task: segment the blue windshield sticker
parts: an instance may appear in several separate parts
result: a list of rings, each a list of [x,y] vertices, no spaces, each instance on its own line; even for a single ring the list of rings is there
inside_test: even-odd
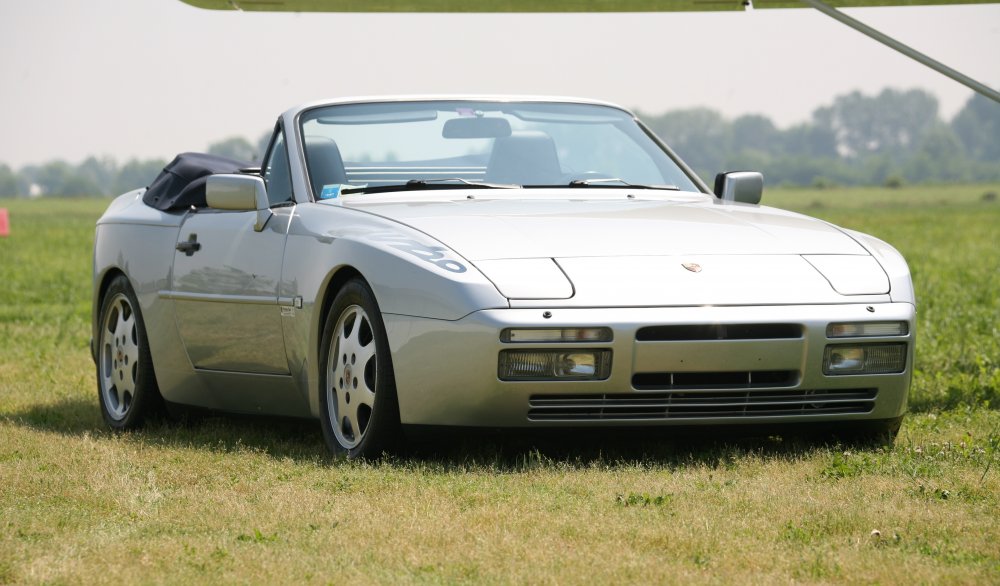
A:
[[[338,198],[340,194],[342,188],[342,184],[329,184],[323,186],[319,199],[323,200],[330,199]]]

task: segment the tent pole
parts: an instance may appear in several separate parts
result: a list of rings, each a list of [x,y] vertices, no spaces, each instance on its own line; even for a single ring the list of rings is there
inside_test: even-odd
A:
[[[1000,92],[993,89],[896,40],[832,7],[820,0],[801,0],[806,4],[844,24],[944,75],[999,103],[1000,103]]]

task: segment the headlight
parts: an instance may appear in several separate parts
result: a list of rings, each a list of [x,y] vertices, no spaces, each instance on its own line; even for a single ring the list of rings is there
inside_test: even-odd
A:
[[[498,376],[502,381],[550,380],[603,380],[609,378],[611,359],[611,350],[564,350],[506,350],[501,352],[499,357]]]
[[[612,338],[612,332],[610,328],[604,327],[594,328],[531,329],[515,328],[509,328],[502,331],[500,338],[502,342],[513,343],[577,342],[610,342]]]
[[[833,255],[803,255],[804,259],[812,265],[821,275],[827,279],[834,290],[843,295],[873,295],[889,293],[890,283],[885,271],[874,257],[865,255]]]
[[[828,338],[861,337],[904,336],[909,333],[909,324],[903,320],[898,322],[869,322],[847,323],[834,323],[827,325],[826,334]]]
[[[823,368],[824,374],[829,375],[887,374],[903,372],[905,368],[907,349],[906,344],[899,343],[895,344],[835,345],[827,346],[825,350]]]

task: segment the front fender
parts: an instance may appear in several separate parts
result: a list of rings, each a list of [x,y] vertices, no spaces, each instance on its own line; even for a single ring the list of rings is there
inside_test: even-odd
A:
[[[336,275],[345,270],[359,273],[372,288],[382,313],[454,321],[481,309],[509,307],[509,302],[484,275],[463,257],[428,235],[393,221],[360,211],[319,204],[301,204],[295,212],[289,231],[285,251],[279,296],[293,301],[293,308],[283,312],[283,324],[290,369],[299,377],[301,387],[307,389],[309,403],[314,414],[319,415],[319,389],[318,350],[322,332],[325,302],[336,293],[329,287]]]

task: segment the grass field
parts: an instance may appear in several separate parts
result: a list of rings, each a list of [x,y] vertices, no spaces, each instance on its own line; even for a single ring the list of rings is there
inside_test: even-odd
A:
[[[919,302],[919,339],[910,411],[894,448],[867,449],[788,438],[623,440],[619,438],[583,439],[572,445],[469,438],[376,465],[328,458],[317,423],[214,416],[186,425],[158,423],[139,433],[115,435],[104,430],[97,404],[93,367],[87,351],[93,224],[107,200],[0,200],[10,210],[12,235],[0,240],[0,583],[342,583],[362,581],[416,583],[896,583],[1000,584],[1000,203],[983,194],[1000,192],[1000,185],[860,190],[771,190],[764,203],[801,211],[878,236],[896,245],[911,263]]]

